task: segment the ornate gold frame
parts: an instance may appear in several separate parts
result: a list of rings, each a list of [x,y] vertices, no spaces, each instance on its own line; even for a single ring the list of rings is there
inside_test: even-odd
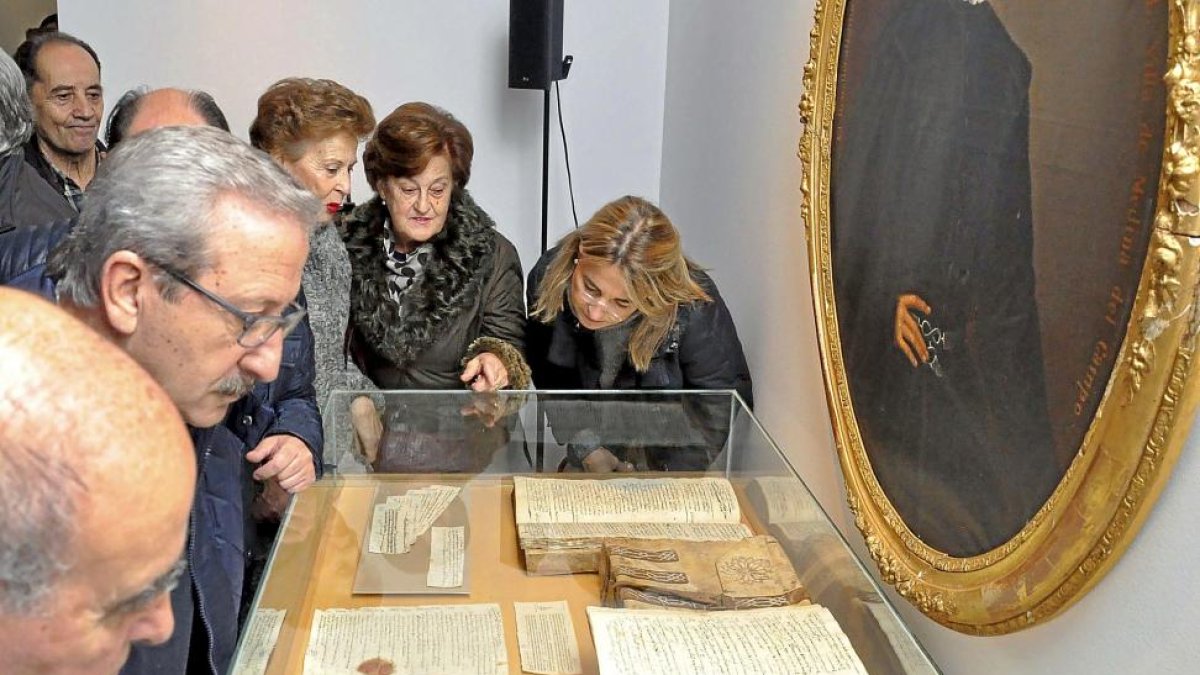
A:
[[[1052,495],[1030,523],[1004,545],[975,557],[955,558],[933,549],[914,537],[883,494],[867,460],[852,407],[839,341],[831,260],[830,211],[831,144],[845,0],[818,0],[799,111],[805,126],[798,150],[804,166],[803,205],[820,350],[836,443],[846,482],[850,509],[884,580],[924,613],[945,626],[968,634],[993,635],[1016,631],[1048,620],[1087,592],[1119,558],[1146,517],[1183,447],[1200,392],[1194,370],[1200,314],[1197,292],[1200,287],[1200,0],[1172,0],[1170,8],[1165,141],[1154,231],[1141,276],[1131,320],[1098,411],[1072,464]]]

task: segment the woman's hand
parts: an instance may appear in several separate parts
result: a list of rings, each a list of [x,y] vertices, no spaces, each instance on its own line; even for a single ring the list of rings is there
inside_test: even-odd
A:
[[[929,360],[929,354],[923,334],[917,322],[910,313],[913,309],[927,316],[932,310],[921,297],[915,294],[905,294],[899,296],[896,305],[894,323],[894,343],[904,354],[914,368]]]
[[[371,398],[364,396],[358,396],[350,404],[351,422],[354,432],[354,444],[359,454],[365,461],[367,465],[373,465],[377,457],[383,432],[382,420]]]
[[[468,383],[471,389],[476,392],[495,391],[508,385],[508,375],[507,370],[499,357],[489,352],[483,352],[468,361],[460,378],[464,383]]]

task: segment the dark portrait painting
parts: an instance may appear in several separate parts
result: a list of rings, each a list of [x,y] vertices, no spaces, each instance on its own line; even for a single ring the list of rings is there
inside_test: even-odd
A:
[[[1102,397],[1126,330],[1151,232],[1162,146],[1168,8],[1156,0],[847,0],[838,73],[831,176],[832,265],[839,336],[854,414],[873,473],[888,500],[912,533],[936,550],[958,557],[976,556],[1009,541],[1046,502],[1079,450]]]

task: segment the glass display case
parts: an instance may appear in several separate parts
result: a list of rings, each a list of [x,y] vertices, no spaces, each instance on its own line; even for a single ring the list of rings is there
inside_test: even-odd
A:
[[[570,635],[583,673],[606,672],[591,635],[589,613],[610,598],[612,569],[591,565],[554,567],[524,548],[530,531],[522,518],[537,509],[513,497],[527,486],[574,481],[625,480],[608,486],[651,487],[677,483],[661,479],[704,479],[729,488],[736,504],[734,520],[754,535],[770,535],[787,557],[808,601],[829,610],[867,673],[936,673],[935,667],[755,417],[733,392],[501,392],[411,392],[335,392],[326,407],[326,476],[291,501],[239,643],[235,672],[295,673],[328,671],[332,651],[386,638],[384,634],[358,635],[345,611],[372,608],[488,607],[496,616],[497,669],[485,672],[523,672],[523,659],[532,658],[518,638],[518,615],[533,603],[565,602]],[[346,672],[421,672],[374,658]],[[465,619],[457,614],[445,624],[452,633]],[[333,616],[348,621],[330,629]],[[626,510],[626,504],[593,507]]]

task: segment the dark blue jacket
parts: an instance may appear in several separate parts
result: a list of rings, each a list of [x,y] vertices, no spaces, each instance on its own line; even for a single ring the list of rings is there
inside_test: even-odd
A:
[[[312,384],[314,367],[312,334],[307,319],[285,341],[279,377],[272,383],[258,385],[253,392],[233,405],[224,424],[206,429],[189,428],[197,452],[198,482],[192,513],[188,547],[189,574],[171,597],[178,627],[169,642],[156,647],[136,646],[122,673],[184,672],[194,620],[202,627],[209,644],[208,664],[218,674],[229,669],[237,640],[237,619],[244,572],[243,479],[246,453],[266,436],[281,433],[293,435],[305,441],[312,450],[316,467],[320,473],[323,433]],[[49,252],[70,230],[74,221],[61,221],[34,227],[24,227],[0,233],[0,284],[24,289],[54,300],[56,283],[45,274]]]

